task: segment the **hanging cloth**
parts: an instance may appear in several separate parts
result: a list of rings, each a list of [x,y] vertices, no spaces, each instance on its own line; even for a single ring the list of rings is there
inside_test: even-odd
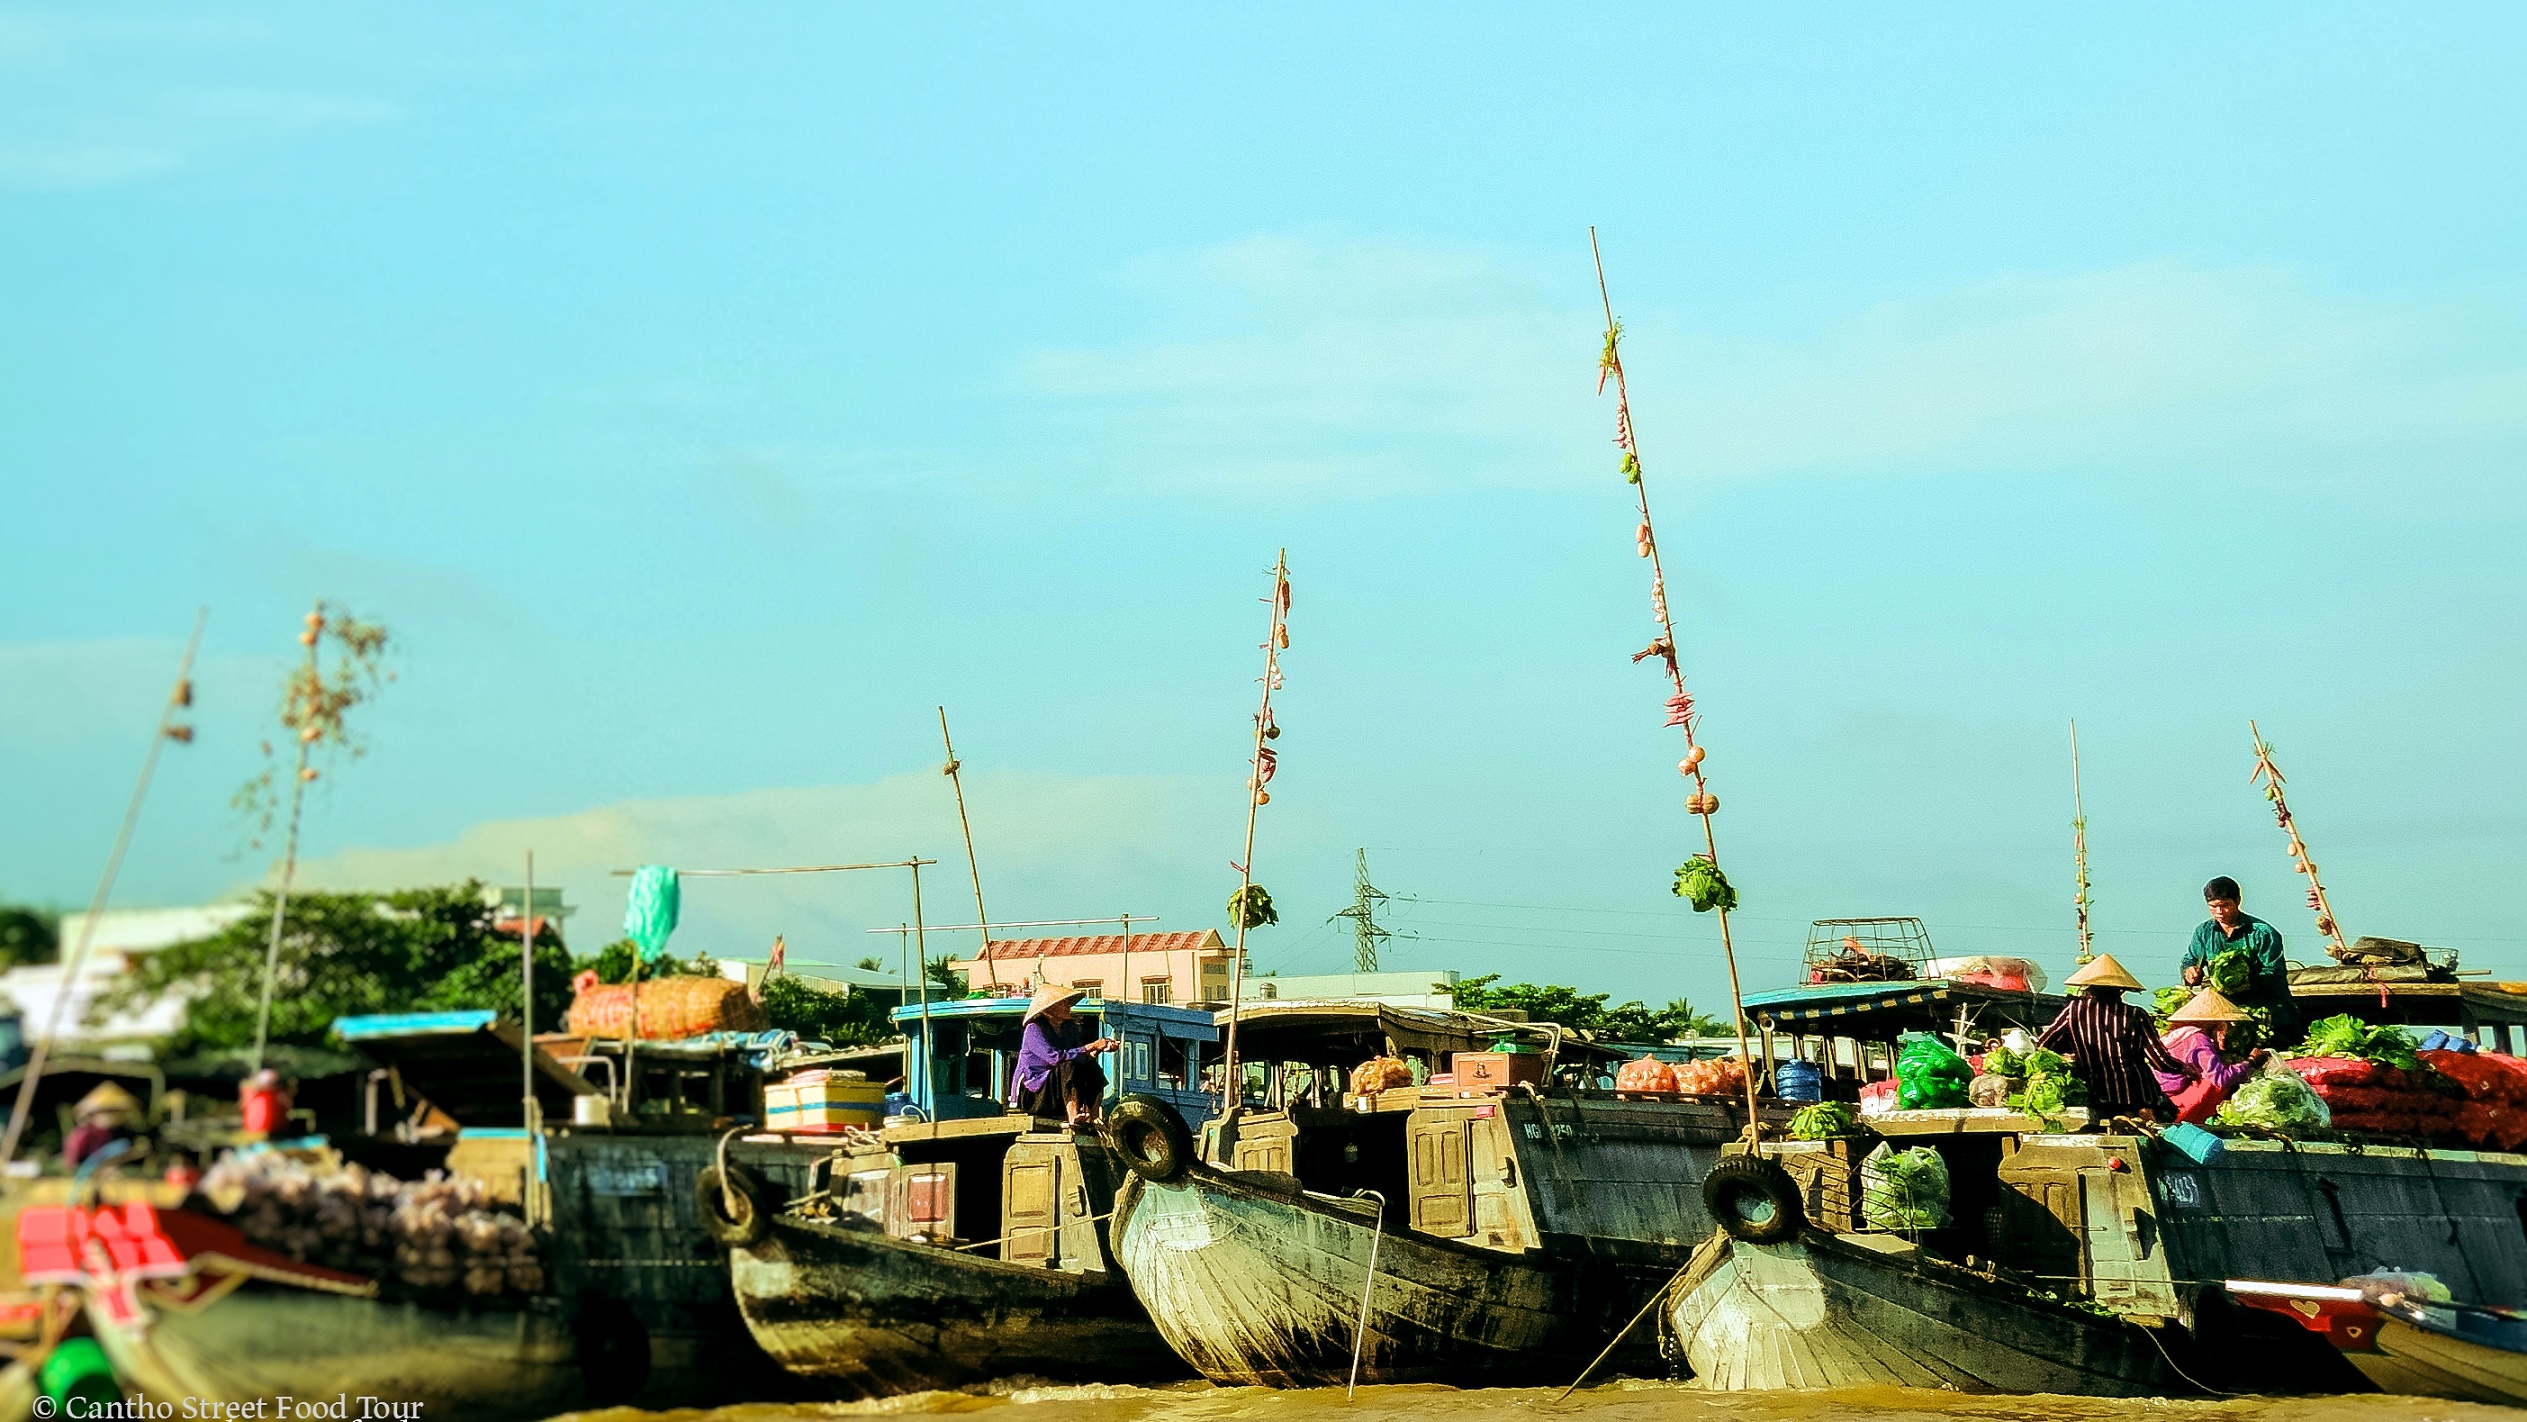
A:
[[[664,865],[644,865],[635,872],[628,892],[624,932],[638,944],[643,962],[652,964],[665,958],[668,939],[679,922],[680,892],[677,871]]]

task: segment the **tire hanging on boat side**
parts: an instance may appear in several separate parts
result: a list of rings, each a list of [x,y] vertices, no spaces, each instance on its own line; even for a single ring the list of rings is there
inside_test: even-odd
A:
[[[1108,1116],[1103,1130],[1107,1144],[1130,1170],[1155,1184],[1179,1178],[1193,1161],[1194,1152],[1190,1132],[1171,1106],[1150,1096],[1136,1094],[1123,1098]]]
[[[1771,1160],[1744,1154],[1724,1156],[1709,1172],[1702,1185],[1703,1202],[1711,1215],[1732,1238],[1752,1244],[1778,1244],[1795,1238],[1805,1223],[1803,1202],[1799,1188],[1784,1169]]]
[[[730,1211],[730,1201],[723,1198],[723,1178],[719,1167],[705,1167],[696,1178],[696,1200],[704,1229],[714,1241],[725,1247],[745,1247],[759,1242],[768,1234],[769,1222],[763,1203],[763,1188],[750,1171],[736,1162],[728,1163],[725,1181],[727,1195],[733,1197],[734,1213]]]

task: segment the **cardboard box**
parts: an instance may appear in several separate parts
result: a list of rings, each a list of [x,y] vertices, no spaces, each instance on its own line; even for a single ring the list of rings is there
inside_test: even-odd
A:
[[[812,1075],[764,1086],[766,1127],[777,1132],[834,1133],[853,1128],[876,1130],[884,1124],[885,1092],[881,1084],[864,1081],[826,1078]]]
[[[1544,1079],[1545,1057],[1536,1053],[1480,1052],[1460,1051],[1452,1054],[1451,1074],[1458,1094],[1495,1093],[1513,1084],[1541,1085]]]

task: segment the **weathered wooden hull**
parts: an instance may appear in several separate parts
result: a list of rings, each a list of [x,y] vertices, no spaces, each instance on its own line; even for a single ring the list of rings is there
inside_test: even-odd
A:
[[[742,1315],[757,1344],[785,1368],[852,1396],[871,1397],[1027,1374],[1065,1380],[1129,1383],[1182,1378],[1185,1372],[1123,1280],[1110,1273],[1083,1273],[1002,1261],[891,1238],[877,1229],[849,1228],[792,1218],[775,1218],[764,1241],[730,1250],[730,1274]]]
[[[546,1417],[579,1399],[582,1375],[572,1334],[556,1308],[492,1311],[438,1308],[251,1283],[195,1307],[176,1302],[142,1284],[140,1319],[120,1318],[92,1297],[87,1318],[126,1389],[159,1398],[192,1398],[249,1404],[276,1396],[331,1400],[343,1394],[422,1404],[423,1415],[494,1419]]]
[[[1134,1177],[1120,1191],[1113,1225],[1116,1254],[1152,1319],[1179,1355],[1214,1383],[1290,1386],[1341,1385],[1349,1375],[1365,1289],[1369,1298],[1358,1369],[1361,1382],[1444,1382],[1460,1386],[1566,1383],[1672,1275],[1677,1260],[1615,1260],[1531,1250],[1513,1254],[1377,1228],[1375,1206],[1302,1193],[1292,1180],[1197,1167],[1175,1180],[1157,1184]],[[1646,1331],[1610,1369],[1656,1373],[1663,1368]]]
[[[2057,1393],[2097,1396],[2147,1396],[2183,1389],[2153,1339],[2138,1325],[2099,1316],[2026,1294],[1907,1249],[1890,1252],[1809,1230],[1789,1242],[1760,1246],[1719,1234],[1697,1251],[1665,1310],[1669,1337],[1691,1366],[1698,1386],[1718,1390],[1829,1388],[1882,1384],[1994,1393]]]

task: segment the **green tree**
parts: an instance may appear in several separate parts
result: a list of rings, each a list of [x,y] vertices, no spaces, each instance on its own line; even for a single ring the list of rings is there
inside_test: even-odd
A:
[[[928,966],[928,978],[933,991],[956,999],[966,995],[970,989],[970,980],[968,975],[954,971],[950,966],[949,960],[943,958],[931,960]]]
[[[761,985],[760,999],[771,1026],[838,1046],[870,1044],[893,1039],[897,1035],[883,1006],[865,993],[832,993],[812,988],[787,974],[766,979]]]
[[[1686,999],[1678,998],[1655,1010],[1636,1000],[1609,1007],[1610,993],[1584,994],[1572,987],[1521,983],[1502,984],[1497,973],[1459,981],[1454,997],[1459,1009],[1477,1013],[1508,1009],[1524,1011],[1530,1020],[1555,1022],[1568,1030],[1611,1041],[1654,1043],[1687,1036],[1716,1035],[1729,1031],[1727,1021],[1697,1011]]]
[[[498,910],[486,902],[480,882],[397,891],[293,894],[280,946],[269,1041],[311,1046],[323,1044],[339,1016],[374,1013],[487,1008],[515,1013],[518,1005],[519,944],[515,936],[493,930]],[[252,1046],[272,902],[265,893],[253,913],[211,936],[148,954],[100,1000],[95,1016],[179,993],[191,998],[184,1022],[165,1044],[171,1054]],[[535,1028],[559,1028],[571,997],[572,962],[549,927],[537,940]]]
[[[58,958],[58,916],[49,911],[28,906],[0,904],[0,967],[56,962]]]

